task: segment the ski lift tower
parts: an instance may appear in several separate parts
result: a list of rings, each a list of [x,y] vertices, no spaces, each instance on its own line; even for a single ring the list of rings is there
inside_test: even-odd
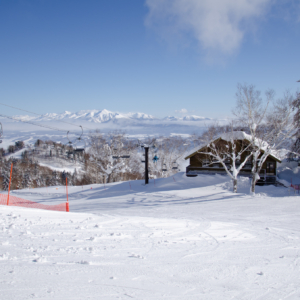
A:
[[[145,162],[145,185],[148,184],[149,184],[149,173],[148,164],[149,160],[148,157],[149,149],[150,147],[155,148],[156,148],[156,145],[154,144],[155,140],[154,138],[149,144],[144,144],[139,142],[141,141],[138,141],[137,147],[140,147],[145,150],[145,160],[142,162]]]

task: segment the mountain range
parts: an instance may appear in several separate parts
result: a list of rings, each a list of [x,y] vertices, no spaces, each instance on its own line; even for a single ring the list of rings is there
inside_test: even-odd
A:
[[[0,121],[3,126],[3,131],[15,135],[16,139],[20,139],[20,132],[25,133],[29,136],[34,136],[46,134],[43,138],[55,139],[48,134],[56,134],[63,132],[76,132],[80,133],[80,126],[86,134],[96,129],[104,133],[116,130],[121,130],[132,136],[153,136],[187,135],[203,132],[207,127],[206,126],[214,122],[214,119],[193,115],[186,115],[181,117],[173,116],[169,116],[162,118],[157,118],[151,115],[144,113],[124,113],[114,112],[104,109],[102,110],[83,110],[76,112],[66,111],[62,113],[47,113],[43,115],[31,116],[33,115],[16,115],[12,117],[4,117],[0,117]]]
[[[160,119],[148,114],[142,113],[124,113],[112,112],[105,109],[101,110],[82,110],[75,113],[67,111],[60,113],[47,113],[43,115],[36,117],[25,115],[15,117],[24,121],[40,121],[63,120],[67,120],[86,121],[96,123],[102,123],[124,121],[128,120],[135,121],[166,121],[164,122],[173,121],[200,121],[210,120],[212,119],[193,115],[188,115],[181,117],[169,116]]]

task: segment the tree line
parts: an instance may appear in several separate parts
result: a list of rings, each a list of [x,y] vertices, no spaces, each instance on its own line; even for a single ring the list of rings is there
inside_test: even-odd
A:
[[[129,139],[124,132],[116,131],[106,134],[101,133],[98,129],[93,132],[90,132],[86,138],[87,142],[85,149],[75,147],[71,144],[63,144],[48,140],[44,141],[39,139],[32,145],[26,145],[21,141],[16,142],[15,145],[10,145],[7,150],[2,150],[3,155],[0,158],[0,188],[7,191],[9,180],[11,163],[13,163],[12,181],[11,189],[33,188],[50,186],[65,185],[67,177],[68,179],[68,185],[80,185],[108,183],[122,181],[144,179],[144,162],[143,149],[139,147],[137,139]],[[155,147],[150,149],[149,156],[149,160],[150,178],[168,177],[178,171],[177,162],[179,158],[183,155],[188,146],[185,140],[179,136],[166,138],[166,137],[156,138]],[[21,151],[21,158],[17,159],[12,155],[18,151]]]

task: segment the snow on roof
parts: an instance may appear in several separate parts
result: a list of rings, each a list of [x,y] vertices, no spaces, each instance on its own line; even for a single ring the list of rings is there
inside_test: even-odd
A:
[[[230,139],[237,140],[246,140],[251,141],[251,136],[242,131],[235,131],[231,132],[224,133],[219,137],[222,139],[228,141],[232,140]]]

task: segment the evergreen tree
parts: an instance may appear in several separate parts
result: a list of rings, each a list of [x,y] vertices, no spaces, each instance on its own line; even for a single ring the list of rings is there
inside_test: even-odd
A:
[[[6,191],[7,191],[9,187],[10,175],[11,163],[9,161],[5,161],[3,164],[2,169],[2,175],[3,179],[2,184],[2,189]]]
[[[50,184],[51,186],[55,186],[60,185],[60,180],[59,175],[57,171],[53,171],[52,174],[52,176],[50,180]]]
[[[23,174],[23,178],[22,183],[23,188],[29,188],[31,186],[32,182],[32,180],[29,172],[25,172],[27,173]]]

